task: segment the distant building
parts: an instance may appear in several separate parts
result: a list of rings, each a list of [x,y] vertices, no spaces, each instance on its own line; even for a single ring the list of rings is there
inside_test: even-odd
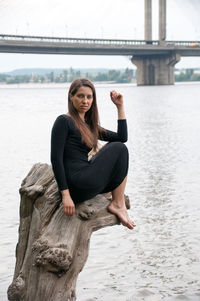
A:
[[[194,74],[200,75],[200,69],[194,69],[194,73],[193,71]]]

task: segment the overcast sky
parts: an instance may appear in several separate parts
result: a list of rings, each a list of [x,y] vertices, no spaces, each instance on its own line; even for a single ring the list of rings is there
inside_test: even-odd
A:
[[[57,0],[0,0],[0,29],[2,34],[48,35],[53,36],[97,38],[140,39],[144,39],[144,0]],[[124,68],[133,66],[128,57],[88,56],[50,55],[12,54],[0,54],[0,72],[4,72],[19,68],[39,67],[52,68],[93,68],[97,67],[108,68]],[[167,40],[200,40],[200,0],[167,0]],[[152,0],[153,8],[153,39],[158,39],[158,0]],[[181,62],[175,67],[200,67],[200,58],[182,58]]]

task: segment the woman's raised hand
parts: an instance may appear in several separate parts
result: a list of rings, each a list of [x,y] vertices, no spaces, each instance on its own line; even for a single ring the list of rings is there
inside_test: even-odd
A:
[[[110,93],[110,97],[113,103],[118,107],[118,106],[122,106],[123,104],[123,98],[122,94],[119,93],[114,90],[113,89]]]
[[[126,119],[125,114],[123,102],[123,98],[122,94],[119,93],[114,90],[113,89],[110,93],[110,95],[112,102],[116,105],[118,113],[118,117],[119,121],[121,119]]]

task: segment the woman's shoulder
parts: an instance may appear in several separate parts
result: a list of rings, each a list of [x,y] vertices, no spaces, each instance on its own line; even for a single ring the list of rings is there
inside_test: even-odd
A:
[[[65,126],[63,127],[67,128],[65,127],[69,128],[70,127],[71,129],[72,121],[72,120],[70,116],[66,114],[62,114],[58,116],[57,117],[55,120],[54,125],[58,127],[60,126],[61,127]]]
[[[72,120],[70,116],[66,114],[63,114],[59,115],[56,119],[56,121],[59,121],[68,122],[66,123],[71,122],[71,120]]]

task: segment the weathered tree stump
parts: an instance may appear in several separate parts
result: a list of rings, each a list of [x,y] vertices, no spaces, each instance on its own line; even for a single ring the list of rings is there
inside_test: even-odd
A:
[[[55,179],[51,167],[47,164],[36,163],[32,168],[22,183],[20,190],[21,197],[20,210],[20,216],[19,237],[16,249],[16,263],[13,281],[8,290],[8,299],[11,301],[72,301],[76,300],[75,288],[78,275],[83,268],[88,256],[90,239],[92,232],[104,227],[119,224],[117,217],[106,210],[109,203],[109,198],[104,195],[99,195],[94,198],[76,206],[76,213],[73,217],[69,217],[64,214],[62,204]]]

